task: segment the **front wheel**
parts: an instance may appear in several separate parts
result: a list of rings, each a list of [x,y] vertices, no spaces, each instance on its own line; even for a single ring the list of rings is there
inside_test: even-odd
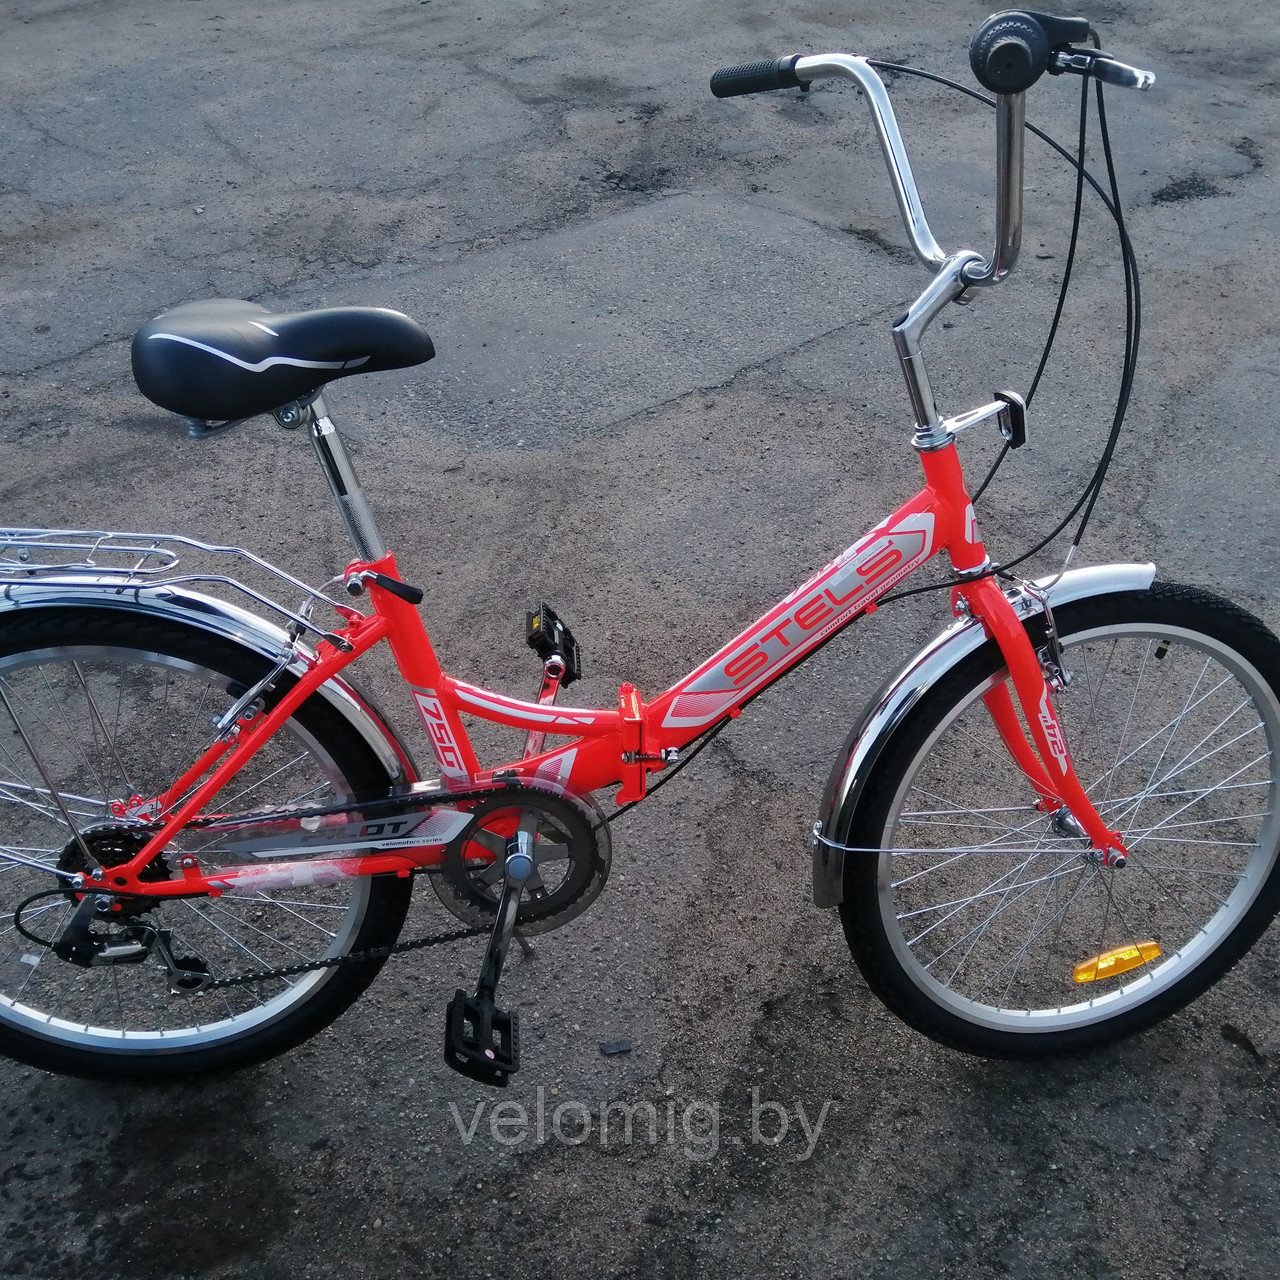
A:
[[[1227,972],[1261,934],[1280,906],[1276,762],[1280,755],[1280,642],[1253,616],[1217,597],[1188,587],[1155,584],[1149,591],[1093,597],[1055,611],[1069,684],[1054,697],[1077,775],[1107,827],[1120,831],[1129,851],[1126,866],[1109,868],[1094,858],[1090,844],[1037,806],[1035,793],[1003,745],[982,696],[1009,676],[994,640],[958,664],[921,699],[882,750],[847,827],[845,863],[842,920],[852,954],[873,991],[906,1022],[946,1045],[985,1056],[1024,1057],[1092,1047],[1140,1030],[1182,1007]],[[1027,623],[1034,643],[1044,644],[1044,618]]]

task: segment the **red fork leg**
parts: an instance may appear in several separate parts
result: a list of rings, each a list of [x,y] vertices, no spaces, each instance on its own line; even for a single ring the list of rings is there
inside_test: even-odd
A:
[[[1049,812],[1056,811],[1063,803],[1039,758],[1028,742],[1005,681],[983,695],[983,700],[1006,748],[1016,763],[1023,771],[1042,802],[1042,807]]]
[[[974,614],[981,619],[1000,646],[1043,770],[1040,784],[1024,762],[1030,753],[1020,753],[1013,740],[1024,739],[1020,730],[1015,734],[1007,732],[1008,720],[1003,714],[996,717],[997,726],[1016,760],[1044,800],[1044,781],[1064,804],[1108,862],[1127,853],[1119,834],[1108,829],[1090,802],[1073,769],[1062,730],[1036,652],[1008,600],[993,578],[984,578],[959,588]],[[1011,700],[1007,709],[1012,714]]]

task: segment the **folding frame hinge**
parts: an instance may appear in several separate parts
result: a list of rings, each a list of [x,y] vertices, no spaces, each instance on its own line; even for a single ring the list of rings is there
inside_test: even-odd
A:
[[[644,798],[646,791],[647,762],[644,756],[642,737],[643,727],[641,698],[637,689],[629,683],[624,683],[619,689],[619,709],[622,722],[620,738],[621,742],[620,772],[622,784],[614,799],[618,805],[639,801]]]

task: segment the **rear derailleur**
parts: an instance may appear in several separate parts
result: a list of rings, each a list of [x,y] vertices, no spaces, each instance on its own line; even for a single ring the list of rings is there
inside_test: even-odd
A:
[[[112,898],[107,895],[85,894],[70,918],[48,946],[59,959],[84,968],[124,964],[139,964],[153,958],[160,962],[157,966],[166,972],[170,990],[175,994],[192,994],[209,982],[208,965],[198,957],[175,957],[171,948],[171,933],[141,920],[118,925],[105,932],[97,932],[92,926],[112,910]]]
[[[158,905],[157,899],[144,896],[95,893],[68,893],[70,899],[79,903],[54,940],[43,942],[60,960],[85,968],[119,964],[139,964],[154,956],[167,976],[171,993],[188,994],[200,989],[209,979],[208,966],[200,957],[173,957],[170,932],[140,919]],[[126,862],[145,847],[150,834],[122,822],[101,824],[83,829],[63,850],[58,863],[60,874],[83,875],[98,867],[112,867]],[[161,853],[142,871],[141,880],[163,880],[169,877],[169,865]],[[22,927],[20,906],[14,921],[20,932],[39,941]],[[95,931],[93,925],[108,926],[108,932]]]

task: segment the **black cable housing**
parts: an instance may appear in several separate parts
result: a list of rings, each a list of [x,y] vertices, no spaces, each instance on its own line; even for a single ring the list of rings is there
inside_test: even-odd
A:
[[[1087,130],[1088,78],[1082,83],[1078,156],[1072,156],[1061,144],[1029,121],[1024,127],[1065,159],[1076,170],[1076,195],[1070,243],[1055,313],[1026,401],[1031,403],[1048,363],[1057,334],[1076,253],[1084,185],[1088,183],[1115,221],[1120,243],[1125,285],[1125,340],[1120,382],[1111,427],[1095,470],[1080,497],[1047,535],[1015,558],[992,566],[984,576],[1001,575],[1033,556],[1059,536],[1083,508],[1084,512],[1072,538],[1072,549],[1080,545],[1111,462],[1130,401],[1141,332],[1141,302],[1137,264],[1123,216],[1106,118],[1102,83],[1095,80],[1099,130],[1107,171],[1108,193],[1084,164]],[[868,59],[870,65],[879,70],[914,76],[949,87],[994,109],[997,100],[943,76],[901,64]],[[880,605],[956,585],[954,579],[899,591],[879,601]],[[991,482],[1009,451],[1006,443],[972,497],[976,503]]]
[[[1107,126],[1101,81],[1095,81],[1099,129],[1106,164],[1109,194],[1084,164],[1087,136],[1089,78],[1081,86],[1079,132],[1076,157],[1039,127],[1027,122],[1024,127],[1065,159],[1077,172],[1071,236],[1054,314],[1038,365],[1025,400],[1031,405],[1052,353],[1071,279],[1077,250],[1085,184],[1091,187],[1116,223],[1123,259],[1126,309],[1125,342],[1120,383],[1110,433],[1092,477],[1077,502],[1048,535],[1013,560],[993,565],[983,576],[1010,576],[1007,572],[1050,544],[1082,509],[1086,508],[1072,540],[1072,548],[1080,543],[1109,468],[1128,407],[1135,372],[1141,325],[1141,308],[1137,265],[1123,216]],[[996,100],[941,75],[900,64],[868,59],[869,65],[879,70],[914,76],[952,88],[994,109]],[[731,722],[727,715],[704,732],[686,756],[647,790],[650,796],[680,772]],[[954,579],[897,592],[878,601],[876,606],[956,585]],[[1005,444],[972,498],[976,502],[994,478],[1010,447]],[[610,824],[641,803],[637,800],[620,807],[605,820]]]

